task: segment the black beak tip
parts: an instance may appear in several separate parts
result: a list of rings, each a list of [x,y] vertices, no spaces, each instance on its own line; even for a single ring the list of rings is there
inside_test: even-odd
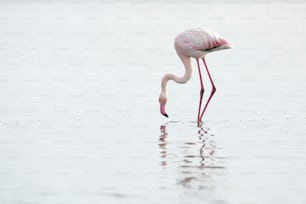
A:
[[[168,118],[169,117],[168,114],[164,113],[163,115]]]

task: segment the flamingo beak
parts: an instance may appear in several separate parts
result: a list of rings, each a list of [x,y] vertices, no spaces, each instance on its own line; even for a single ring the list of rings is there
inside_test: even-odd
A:
[[[164,115],[165,117],[169,117],[167,113],[163,113],[165,114],[161,114]]]
[[[169,117],[165,110],[165,105],[162,105],[161,103],[160,108],[160,113],[166,117]]]

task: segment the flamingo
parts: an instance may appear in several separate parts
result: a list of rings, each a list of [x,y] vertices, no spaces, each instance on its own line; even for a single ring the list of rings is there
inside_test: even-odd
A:
[[[180,77],[176,75],[172,74],[165,74],[161,81],[161,92],[159,97],[160,109],[160,113],[166,117],[169,115],[166,113],[165,106],[167,102],[167,94],[166,87],[169,80],[173,80],[175,82],[180,84],[185,83],[191,78],[192,71],[191,58],[195,58],[197,63],[198,70],[200,82],[200,97],[198,109],[197,121],[199,126],[201,122],[208,105],[216,91],[216,87],[206,64],[205,57],[208,53],[220,50],[232,48],[229,42],[222,37],[216,32],[212,30],[208,29],[199,28],[197,29],[193,29],[187,30],[177,35],[174,42],[175,49],[185,68],[185,74]],[[202,110],[202,103],[204,92],[204,87],[203,83],[201,70],[199,60],[202,59],[212,87],[210,94]]]

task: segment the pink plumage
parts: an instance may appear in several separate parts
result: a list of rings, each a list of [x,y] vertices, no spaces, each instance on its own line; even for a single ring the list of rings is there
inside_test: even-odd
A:
[[[181,77],[177,76],[173,74],[167,74],[163,76],[161,84],[161,93],[159,98],[160,106],[160,111],[164,116],[169,117],[165,110],[165,106],[167,102],[167,97],[166,86],[169,80],[173,80],[177,83],[186,83],[190,79],[192,71],[191,60],[190,58],[195,58],[197,62],[198,69],[200,80],[201,89],[200,90],[200,98],[198,110],[198,116],[197,120],[199,126],[205,111],[210,101],[216,90],[215,86],[205,61],[205,55],[208,53],[219,50],[232,48],[229,42],[216,32],[212,30],[208,29],[197,29],[193,29],[187,30],[179,34],[175,39],[174,45],[177,53],[185,67],[185,74]],[[199,59],[203,59],[202,60],[204,64],[210,81],[212,86],[212,89],[207,101],[202,110],[202,101],[204,92],[204,88],[200,66]]]
[[[198,28],[200,29],[193,29],[187,30],[179,34],[175,39],[175,45],[176,49],[178,49],[186,56],[192,57],[195,58],[200,58],[202,57],[209,52],[216,51],[218,50],[231,48],[230,44],[220,35],[216,32],[209,29],[204,29]]]

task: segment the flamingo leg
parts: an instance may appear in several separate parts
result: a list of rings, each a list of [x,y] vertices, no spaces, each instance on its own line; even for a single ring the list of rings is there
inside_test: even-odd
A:
[[[199,120],[201,121],[207,107],[211,99],[216,91],[216,88],[211,76],[209,70],[208,70],[206,62],[204,58],[202,58],[204,64],[208,75],[209,79],[211,83],[212,89],[209,97],[200,116]]]
[[[198,126],[200,126],[200,119],[202,118],[200,118],[202,102],[203,98],[204,91],[204,87],[202,77],[200,66],[199,61],[200,60],[196,59],[198,67],[199,76],[200,80],[200,87],[201,85],[200,94],[200,99],[198,109],[198,119],[197,117]]]

